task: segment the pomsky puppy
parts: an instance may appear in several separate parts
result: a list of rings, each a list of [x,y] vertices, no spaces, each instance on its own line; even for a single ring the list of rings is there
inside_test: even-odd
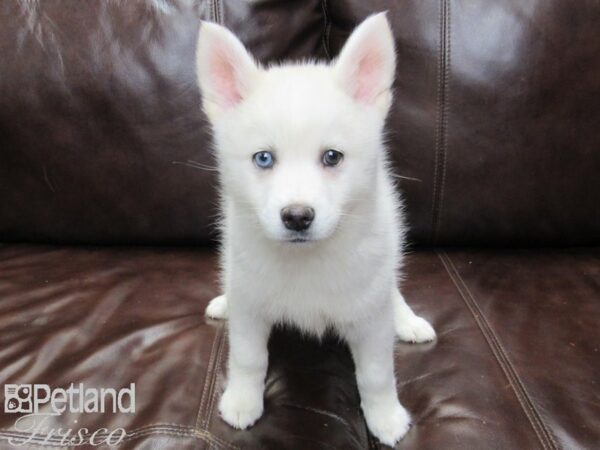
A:
[[[264,387],[268,361],[267,341],[273,324],[293,324],[305,332],[320,336],[331,327],[349,344],[355,363],[362,408],[370,431],[382,442],[391,446],[406,434],[411,418],[397,398],[393,359],[394,336],[413,343],[434,340],[434,328],[410,309],[397,288],[404,230],[399,199],[391,177],[383,141],[384,122],[391,104],[395,64],[394,40],[386,16],[382,13],[368,17],[351,35],[337,59],[330,64],[309,62],[264,68],[256,63],[233,33],[216,24],[202,23],[197,46],[197,73],[205,110],[213,129],[220,183],[223,295],[212,300],[205,312],[210,318],[229,318],[229,353],[227,385],[218,405],[223,420],[239,430],[251,426],[262,415]]]

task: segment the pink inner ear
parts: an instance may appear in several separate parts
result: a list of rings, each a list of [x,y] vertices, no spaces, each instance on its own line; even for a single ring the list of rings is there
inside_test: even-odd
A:
[[[225,107],[230,107],[237,104],[242,100],[237,81],[237,74],[234,66],[232,62],[232,56],[225,47],[221,46],[213,49],[210,63],[211,77],[214,90],[217,94],[219,102]]]
[[[381,83],[381,74],[383,66],[382,55],[378,52],[371,49],[365,48],[361,53],[356,73],[355,98],[360,101],[368,103],[373,102],[378,93],[377,88]]]

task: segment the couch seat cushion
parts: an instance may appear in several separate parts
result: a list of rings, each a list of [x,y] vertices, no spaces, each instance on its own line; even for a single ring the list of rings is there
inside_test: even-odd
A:
[[[211,250],[170,248],[84,247],[0,245],[0,384],[45,384],[55,389],[83,385],[87,388],[124,388],[135,382],[135,413],[65,413],[46,417],[45,430],[27,432],[14,422],[24,414],[0,413],[0,448],[11,448],[8,440],[53,446],[62,445],[57,429],[98,431],[97,441],[119,427],[127,431],[120,448],[309,449],[364,449],[381,447],[367,432],[360,410],[351,357],[346,346],[331,335],[320,342],[289,329],[275,329],[271,338],[264,416],[249,431],[234,431],[220,420],[216,406],[226,372],[227,342],[226,323],[204,319],[203,311],[208,301],[219,293],[216,256]],[[598,394],[600,367],[600,250],[589,248],[573,250],[417,250],[408,256],[403,291],[409,303],[436,326],[438,341],[423,345],[396,344],[396,367],[400,399],[413,415],[414,426],[397,449],[528,448],[593,448],[600,440],[600,398]],[[46,404],[39,413],[51,412]]]

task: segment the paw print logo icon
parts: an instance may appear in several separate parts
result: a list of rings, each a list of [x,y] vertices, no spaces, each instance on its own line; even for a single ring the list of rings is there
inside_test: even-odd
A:
[[[5,413],[29,413],[33,412],[32,391],[32,386],[28,385],[6,384],[4,389],[5,399]]]

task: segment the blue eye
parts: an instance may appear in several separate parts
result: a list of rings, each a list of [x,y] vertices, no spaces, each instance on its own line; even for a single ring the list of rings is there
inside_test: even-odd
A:
[[[323,164],[328,167],[336,166],[342,161],[343,157],[343,153],[333,149],[329,149],[323,153],[322,160]]]
[[[273,167],[274,163],[274,157],[272,153],[268,151],[261,151],[253,154],[253,160],[257,167],[264,169],[268,169]]]

